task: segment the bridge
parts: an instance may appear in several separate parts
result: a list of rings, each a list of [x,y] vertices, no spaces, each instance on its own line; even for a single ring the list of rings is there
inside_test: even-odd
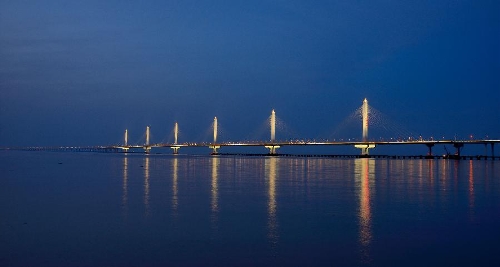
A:
[[[213,120],[213,142],[192,142],[178,143],[179,130],[177,121],[174,126],[174,143],[150,143],[150,127],[146,126],[146,140],[144,144],[140,145],[128,145],[128,131],[125,129],[124,142],[122,145],[112,146],[106,147],[109,149],[117,149],[126,152],[130,149],[143,149],[145,153],[150,153],[152,148],[171,148],[176,155],[182,147],[207,147],[211,149],[211,154],[215,155],[219,154],[219,149],[223,147],[246,147],[255,146],[268,148],[269,152],[268,155],[276,155],[279,148],[286,146],[353,146],[361,150],[359,157],[370,157],[369,150],[382,145],[425,145],[427,148],[426,158],[435,158],[432,149],[435,145],[452,145],[455,149],[454,155],[449,153],[444,157],[453,158],[460,158],[462,148],[466,145],[484,145],[485,149],[489,144],[491,151],[491,157],[494,157],[494,145],[500,142],[500,140],[488,140],[484,139],[480,140],[425,140],[420,138],[416,140],[382,141],[370,141],[368,138],[368,132],[370,123],[369,116],[369,109],[368,100],[365,98],[360,110],[362,119],[362,137],[361,141],[307,141],[300,140],[280,141],[276,141],[276,114],[273,109],[269,118],[270,136],[269,141],[250,141],[240,142],[234,141],[220,142],[217,140],[218,134],[218,121],[216,116]]]
[[[359,157],[371,157],[366,151],[381,145],[425,145],[427,148],[426,158],[432,158],[437,157],[432,152],[432,148],[436,145],[452,145],[455,149],[455,154],[450,154],[443,157],[452,158],[461,158],[461,149],[466,145],[490,145],[491,149],[491,157],[494,157],[494,146],[496,143],[500,143],[500,140],[468,140],[464,141],[444,140],[439,140],[435,141],[429,140],[422,140],[420,141],[374,141],[370,142],[354,141],[323,142],[305,141],[273,142],[261,142],[259,141],[242,143],[234,142],[206,143],[208,142],[195,143],[171,144],[152,144],[148,146],[135,145],[125,146],[112,146],[100,147],[103,149],[113,149],[126,151],[129,149],[144,149],[146,153],[150,153],[152,148],[171,148],[174,150],[174,154],[177,154],[179,149],[183,147],[207,147],[212,149],[212,155],[216,155],[219,154],[218,149],[222,147],[264,147],[269,149],[269,155],[276,155],[278,148],[286,146],[353,146],[361,149],[362,153]]]
[[[362,119],[362,137],[361,141],[308,141],[300,140],[276,141],[276,114],[273,109],[269,118],[270,139],[266,141],[247,141],[243,142],[233,141],[229,141],[221,142],[217,140],[219,131],[217,116],[214,118],[212,126],[213,132],[213,141],[209,142],[188,142],[178,143],[179,129],[177,121],[174,126],[174,139],[172,143],[150,143],[150,127],[146,126],[145,139],[145,143],[140,145],[130,145],[128,142],[128,130],[125,130],[123,144],[106,146],[82,147],[60,147],[46,148],[36,147],[26,148],[29,150],[59,150],[82,151],[123,152],[128,152],[131,150],[140,150],[146,153],[150,153],[153,148],[171,148],[174,154],[178,154],[181,148],[190,147],[203,147],[211,149],[211,155],[217,155],[222,147],[264,147],[268,149],[269,153],[263,155],[278,155],[277,151],[280,147],[289,146],[351,146],[360,149],[360,154],[355,157],[371,157],[369,151],[379,146],[383,146],[394,145],[398,146],[405,145],[422,145],[426,147],[426,153],[425,158],[434,158],[441,157],[455,159],[463,158],[461,153],[462,149],[465,145],[483,145],[486,151],[482,157],[495,159],[494,147],[500,140],[491,139],[469,140],[425,140],[421,138],[405,140],[377,141],[370,141],[368,138],[368,133],[370,122],[368,100],[365,98],[359,111]],[[433,154],[432,148],[437,145],[451,145],[455,149],[454,153],[448,153],[443,156]],[[490,153],[486,152],[489,145]]]

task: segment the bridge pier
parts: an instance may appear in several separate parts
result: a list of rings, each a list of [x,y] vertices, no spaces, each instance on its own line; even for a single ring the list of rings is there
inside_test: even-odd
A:
[[[269,149],[269,154],[271,155],[275,155],[276,153],[276,151],[279,147],[280,149],[280,146],[272,145],[268,146],[265,146],[265,148]]]
[[[495,155],[494,152],[494,143],[491,143],[491,155],[494,160]]]
[[[369,155],[369,149],[374,148],[375,148],[375,144],[370,144],[366,143],[368,144],[359,144],[355,145],[355,148],[357,148],[361,149],[361,155],[365,156]]]
[[[212,151],[211,155],[217,155],[219,154],[217,150],[218,148],[219,150],[220,146],[214,145],[208,147],[212,149]]]
[[[428,151],[427,156],[431,156],[433,155],[432,152],[432,147],[435,145],[432,143],[427,143],[426,146],[428,147]]]
[[[453,145],[456,149],[456,151],[455,156],[456,154],[459,158],[461,154],[461,148],[465,145],[462,143],[455,143]]]
[[[174,146],[169,148],[173,149],[173,154],[178,154],[178,149],[179,151],[180,147]]]

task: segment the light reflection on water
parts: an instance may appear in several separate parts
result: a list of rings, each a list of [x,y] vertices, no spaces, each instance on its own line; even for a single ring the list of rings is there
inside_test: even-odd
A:
[[[358,193],[359,191],[359,228],[360,226],[359,235],[359,242],[361,246],[361,253],[362,261],[368,263],[370,262],[370,245],[372,240],[371,217],[371,194],[373,194],[373,185],[375,177],[375,163],[373,159],[362,158],[362,159],[355,159],[355,177],[359,186]]]
[[[149,166],[150,160],[149,155],[148,155],[144,157],[144,166],[143,164],[144,172],[144,197],[145,215],[149,217],[150,212],[150,208],[149,204],[150,200],[150,171]]]
[[[268,183],[268,236],[273,248],[277,245],[279,237],[277,229],[278,226],[277,221],[277,210],[276,189],[276,185],[277,175],[278,171],[277,166],[279,159],[275,157],[267,157],[265,161],[266,176]]]
[[[0,242],[0,251],[7,251],[0,260],[0,266],[54,266],[61,262],[75,262],[81,265],[155,266],[159,265],[188,266],[222,265],[229,266],[275,266],[279,265],[312,266],[417,266],[436,261],[437,265],[481,265],[481,261],[498,262],[500,258],[495,252],[500,240],[500,162],[483,161],[403,160],[305,158],[143,155],[130,153],[105,155],[43,153],[37,157],[22,153],[18,156],[2,157],[2,178],[0,216],[4,221],[1,237],[8,242]]]
[[[350,161],[343,161],[323,159],[286,159],[275,157],[269,157],[253,159],[237,159],[215,157],[196,159],[175,157],[171,159],[156,159],[170,161],[171,175],[171,207],[174,217],[178,215],[179,207],[179,200],[183,195],[180,191],[186,191],[179,187],[179,183],[184,184],[188,181],[179,181],[179,164],[187,168],[190,176],[198,174],[210,173],[210,192],[209,196],[210,210],[210,219],[212,230],[219,231],[220,197],[220,179],[226,180],[231,179],[228,170],[232,168],[232,173],[237,173],[231,178],[236,180],[233,186],[245,186],[241,179],[249,179],[240,175],[248,173],[249,169],[256,175],[262,167],[267,189],[267,238],[271,246],[271,253],[276,254],[279,249],[280,237],[278,203],[279,192],[283,190],[295,190],[295,194],[303,194],[305,199],[311,200],[315,197],[310,195],[312,181],[325,185],[332,182],[336,184],[340,181],[345,185],[349,181],[342,180],[346,174],[336,175],[335,171],[348,169],[352,170],[353,184],[357,197],[358,239],[360,258],[358,263],[370,265],[373,260],[372,244],[377,235],[373,230],[375,188],[377,183],[385,190],[387,186],[391,187],[396,198],[407,198],[415,202],[420,208],[419,213],[425,212],[425,206],[440,200],[438,204],[442,206],[450,200],[450,191],[457,191],[458,181],[464,162],[450,161],[420,160],[406,160],[384,161],[372,159],[357,159]],[[146,216],[151,215],[150,198],[150,156],[145,156],[143,160],[144,192],[144,204]],[[468,190],[469,216],[473,221],[474,215],[474,161],[468,161]],[[122,204],[126,207],[128,199],[128,191],[129,169],[127,157],[123,157],[123,165]],[[437,192],[435,187],[435,169],[437,169],[439,182]],[[278,186],[277,181],[281,173],[286,174]],[[224,165],[224,174],[220,174],[220,164]]]
[[[128,196],[128,157],[123,157],[123,181],[122,188],[123,192],[122,197],[122,205],[125,217],[127,215],[127,211],[128,205],[127,206]]]
[[[211,212],[212,212],[211,216],[212,228],[217,229],[218,214],[219,210],[218,201],[218,177],[219,159],[218,157],[214,157],[212,158],[211,159],[211,169],[212,167],[211,174]]]
[[[469,203],[469,215],[471,220],[474,220],[474,203],[475,199],[474,194],[474,171],[473,162],[471,159],[469,162],[469,174],[468,185],[469,185],[468,189],[469,193],[468,197]]]
[[[178,183],[178,159],[179,158],[175,157],[174,158],[172,161],[172,205],[173,215],[176,216],[177,216],[178,203],[178,187],[177,189]]]

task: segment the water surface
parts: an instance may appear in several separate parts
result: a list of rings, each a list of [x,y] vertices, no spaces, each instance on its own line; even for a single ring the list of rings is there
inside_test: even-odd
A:
[[[425,265],[500,266],[500,161],[476,161],[356,159],[247,157],[86,153],[28,152],[4,151],[0,153],[0,266],[271,266],[278,265],[301,266],[419,266]]]

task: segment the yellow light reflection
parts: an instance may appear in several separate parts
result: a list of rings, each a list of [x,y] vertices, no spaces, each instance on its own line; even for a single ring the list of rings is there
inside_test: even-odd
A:
[[[273,157],[269,157],[265,159],[266,174],[268,181],[268,231],[268,236],[273,247],[277,244],[278,240],[276,210],[277,212],[276,190],[277,168],[277,161],[280,159]]]
[[[172,209],[175,216],[177,214],[178,204],[178,159],[176,158],[174,158],[172,162]]]
[[[459,166],[459,162],[458,160],[454,160],[454,184],[456,189],[457,183],[458,185],[458,180]]]
[[[428,164],[428,174],[430,181],[430,185],[433,186],[434,184],[434,161],[433,159],[429,159],[427,160]]]
[[[123,159],[123,174],[122,189],[123,193],[122,198],[122,205],[124,213],[125,215],[127,211],[128,193],[128,158],[125,156]]]
[[[372,159],[363,158],[355,160],[355,174],[356,178],[359,182],[357,183],[359,192],[359,242],[361,246],[361,254],[363,262],[370,262],[370,246],[372,239],[372,235],[371,222],[372,218],[371,203],[372,185],[374,178],[374,171],[375,167]]]
[[[423,165],[424,160],[419,160],[419,176],[418,174],[419,182],[419,186],[422,187],[423,179],[424,176],[423,173],[424,172]]]
[[[439,186],[441,191],[442,190],[446,188],[446,181],[448,176],[450,161],[440,161],[441,167],[439,175],[439,181],[438,180],[437,182],[438,184],[438,188]],[[440,180],[441,184],[439,184],[439,183]]]
[[[146,156],[144,160],[144,199],[145,211],[145,215],[148,216],[150,211],[149,202],[149,193],[150,189],[149,180],[149,156]]]
[[[212,161],[212,165],[211,186],[211,203],[212,217],[212,221],[214,224],[217,220],[217,214],[219,210],[218,203],[218,176],[219,158],[213,156]]]
[[[469,163],[469,186],[468,190],[469,194],[469,206],[471,219],[474,219],[474,207],[475,203],[474,188],[474,177],[473,164],[473,160],[470,160]]]

